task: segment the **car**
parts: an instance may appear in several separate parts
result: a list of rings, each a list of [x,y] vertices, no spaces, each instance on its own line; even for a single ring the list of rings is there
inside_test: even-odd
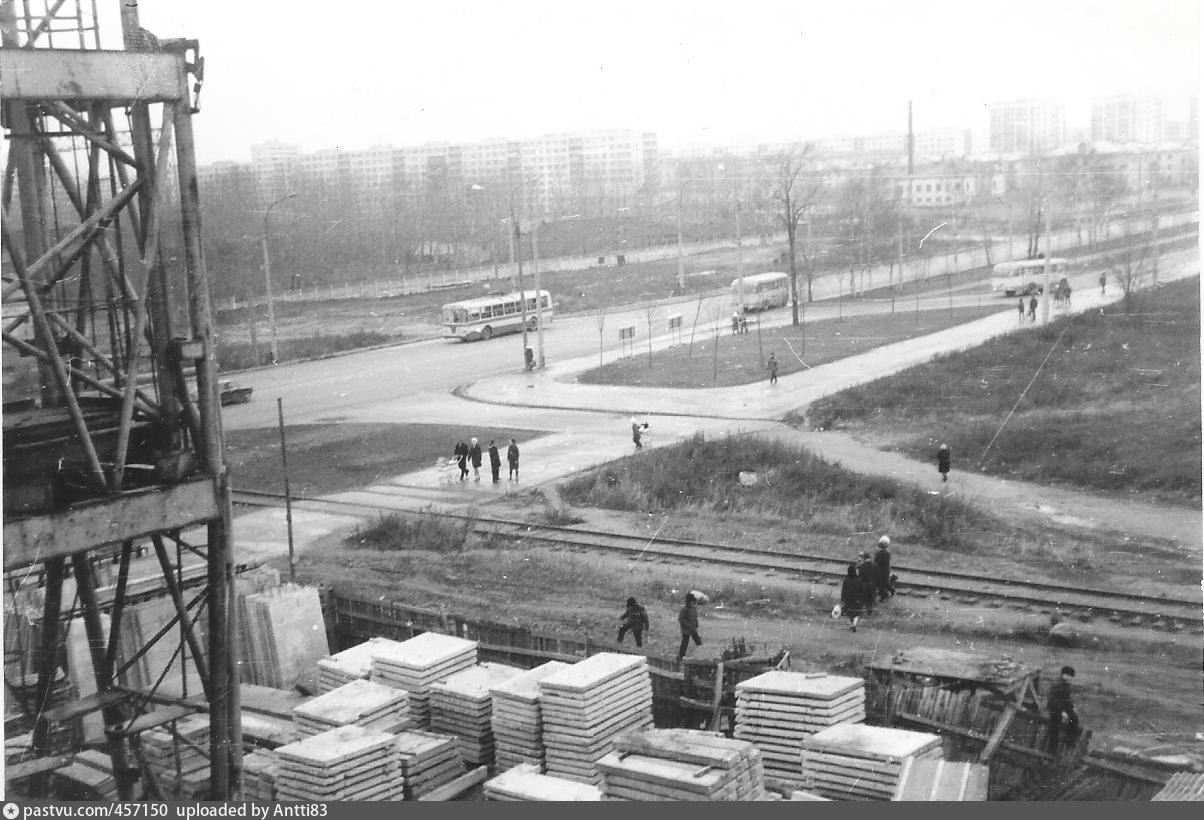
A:
[[[219,385],[220,404],[223,406],[245,403],[249,401],[252,394],[253,388],[247,387],[242,387],[229,380],[220,380]]]

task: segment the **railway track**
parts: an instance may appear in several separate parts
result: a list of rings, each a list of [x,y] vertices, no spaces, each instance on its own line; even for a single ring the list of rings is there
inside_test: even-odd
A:
[[[1100,617],[1132,626],[1154,626],[1176,631],[1201,625],[1200,600],[1071,586],[1029,580],[994,578],[985,582],[980,576],[949,571],[911,568],[900,563],[892,569],[900,578],[900,594],[939,598],[959,607],[997,608],[1007,606],[1034,611],[1062,611],[1069,617]],[[518,543],[625,555],[634,560],[678,561],[730,567],[737,570],[796,578],[800,582],[838,584],[847,572],[848,559],[754,546],[735,546],[602,531],[476,515],[430,512],[443,518],[472,522],[475,535]],[[293,497],[294,508],[355,516],[372,516],[391,512],[415,514],[413,510],[399,508],[394,505]],[[283,507],[283,495],[256,491],[234,490],[234,504],[256,507]]]

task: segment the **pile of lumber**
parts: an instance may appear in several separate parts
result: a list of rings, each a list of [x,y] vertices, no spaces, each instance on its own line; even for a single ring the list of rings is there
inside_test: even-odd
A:
[[[615,739],[631,730],[652,727],[652,689],[646,658],[642,656],[612,653],[600,653],[554,673],[538,681],[547,773],[597,785],[603,780],[596,762],[612,750]]]
[[[280,769],[280,760],[275,751],[264,749],[256,749],[243,757],[243,792],[245,800],[265,802],[277,802],[276,780]]]
[[[173,740],[171,723],[139,733],[142,753],[149,767],[168,799],[188,800],[206,799],[209,785],[210,767],[208,758],[209,746],[209,716],[199,713],[185,716],[173,723],[178,740]],[[179,754],[179,770],[176,764],[176,750]]]
[[[464,773],[464,766],[460,758],[457,741],[454,737],[416,730],[407,730],[397,734],[395,744],[399,756],[404,798],[408,800],[414,800],[454,780]]]
[[[902,769],[909,759],[938,760],[943,757],[941,736],[933,734],[861,724],[846,724],[829,728],[804,740],[801,756],[803,787],[825,797],[840,800],[891,800],[897,792]]]
[[[550,661],[490,688],[492,703],[491,720],[495,746],[495,766],[501,772],[523,764],[530,763],[536,764],[536,771],[543,772],[544,748],[542,738],[539,681],[571,665],[558,661]]]
[[[792,785],[801,782],[800,751],[804,739],[835,725],[860,722],[865,719],[865,694],[863,678],[777,670],[772,670],[737,684],[734,738],[751,742],[763,752],[767,773]]]
[[[75,755],[70,766],[54,771],[52,782],[52,790],[56,800],[77,801],[102,801],[115,802],[118,797],[116,782],[113,776],[111,756],[102,752],[88,749]]]
[[[403,642],[378,647],[373,651],[371,661],[371,679],[386,685],[406,690],[409,694],[412,726],[422,729],[428,728],[430,719],[429,688],[433,684],[476,664],[477,642],[428,631]]]
[[[468,767],[485,766],[492,768],[494,764],[494,739],[491,722],[492,712],[490,688],[523,674],[521,668],[495,663],[481,663],[431,684],[429,689],[430,727],[433,732],[453,735],[458,738],[461,758]]]
[[[606,799],[636,800],[742,801],[767,799],[761,755],[752,743],[727,738],[717,733],[683,729],[653,729],[631,732],[616,741],[614,750],[597,763],[604,776],[602,790]]]
[[[541,773],[537,764],[527,763],[508,769],[484,784],[484,794],[487,801],[546,801],[550,802],[575,801],[599,801],[603,799],[602,791],[598,787]]]
[[[316,697],[294,708],[293,713],[298,733],[304,738],[339,726],[354,725],[378,731],[397,732],[409,725],[409,696],[405,691],[368,680],[357,679]]]
[[[342,726],[276,749],[280,764],[276,779],[277,799],[283,801],[397,800],[402,798],[399,757],[396,750],[396,737],[392,734],[370,730],[357,726]]]
[[[400,642],[380,637],[373,637],[367,641],[317,661],[317,692],[324,693],[357,679],[368,679],[371,674],[373,653],[388,647],[397,646]]]
[[[263,592],[239,596],[239,626],[242,655],[240,670],[242,682],[282,689],[292,689],[299,686],[306,691],[316,691],[315,664],[330,654],[319,595],[316,588],[289,584]]]

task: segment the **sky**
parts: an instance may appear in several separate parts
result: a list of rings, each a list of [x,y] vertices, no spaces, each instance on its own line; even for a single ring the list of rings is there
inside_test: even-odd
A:
[[[275,139],[296,143],[304,150],[469,141],[601,128],[626,128],[656,132],[662,145],[743,143],[906,129],[907,100],[914,102],[916,130],[947,126],[970,128],[985,139],[987,103],[1020,97],[1048,96],[1066,99],[1071,124],[1086,124],[1089,97],[1133,91],[1165,94],[1171,118],[1186,117],[1186,98],[1200,86],[1200,0],[1012,0],[990,3],[943,0],[868,0],[606,1],[361,0],[350,3],[273,0],[221,3],[192,0],[140,0],[141,24],[158,36],[198,38],[207,66],[197,126],[199,161],[248,160],[252,144]],[[105,30],[119,36],[119,25],[101,20]]]

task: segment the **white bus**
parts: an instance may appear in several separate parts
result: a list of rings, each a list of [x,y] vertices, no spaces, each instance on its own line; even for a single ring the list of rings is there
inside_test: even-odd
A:
[[[738,311],[742,306],[747,312],[785,306],[789,299],[789,274],[780,272],[766,272],[733,280],[731,287],[732,304]],[[743,304],[741,300],[741,291],[743,291]]]
[[[504,293],[445,304],[442,308],[442,325],[446,328],[449,337],[468,341],[480,339],[487,340],[496,335],[522,331],[522,298],[526,298],[527,329],[534,331],[538,325],[536,296],[534,290],[521,294],[517,292]],[[552,322],[553,306],[550,293],[542,289],[539,293],[541,318],[545,327]]]
[[[1019,294],[1024,295],[1043,292],[1043,287],[1046,259],[1030,259],[1002,262],[998,263],[993,267],[992,292],[1002,292],[1004,296],[1009,297]],[[1067,259],[1052,257],[1048,260],[1051,281],[1056,284],[1061,278],[1069,275],[1070,266]]]

